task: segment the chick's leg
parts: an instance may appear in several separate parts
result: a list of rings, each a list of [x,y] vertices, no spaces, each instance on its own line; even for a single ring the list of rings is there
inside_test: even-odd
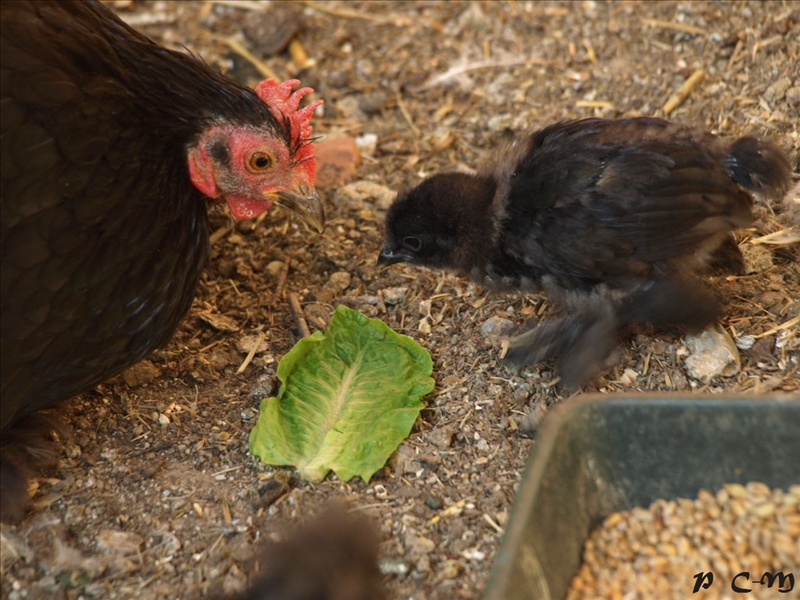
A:
[[[568,391],[576,390],[596,375],[616,344],[618,324],[615,314],[609,307],[603,306],[595,310],[583,310],[562,319],[551,319],[520,335],[513,339],[505,359],[519,368],[525,365],[546,361],[556,361],[563,388]]]

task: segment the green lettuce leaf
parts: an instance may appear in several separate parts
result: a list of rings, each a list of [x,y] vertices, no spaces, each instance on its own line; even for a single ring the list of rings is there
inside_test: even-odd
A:
[[[383,466],[399,444],[407,437],[423,405],[420,398],[433,390],[432,361],[428,352],[409,337],[398,334],[378,319],[371,319],[359,312],[340,305],[336,310],[326,333],[318,332],[299,341],[282,359],[277,370],[281,385],[277,398],[268,398],[260,404],[260,416],[250,435],[250,450],[267,464],[295,466],[304,478],[315,482],[323,479],[331,469],[345,482],[358,474],[365,482]]]

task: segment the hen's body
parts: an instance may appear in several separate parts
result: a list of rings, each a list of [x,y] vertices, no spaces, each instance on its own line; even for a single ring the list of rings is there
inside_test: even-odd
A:
[[[206,214],[203,199],[187,178],[183,147],[198,132],[160,109],[183,104],[179,80],[168,90],[166,80],[148,81],[146,65],[130,63],[141,58],[144,47],[156,62],[181,59],[168,55],[128,29],[110,30],[97,6],[67,3],[5,4],[2,19],[2,144],[2,429],[22,414],[67,398],[121,371],[167,339],[188,308],[207,252]],[[125,55],[125,46],[136,46],[136,57]],[[64,27],[65,21],[80,22],[82,27]],[[157,151],[165,144],[172,152]],[[143,98],[143,89],[154,95]]]
[[[288,116],[277,118],[256,93],[219,74],[191,56],[161,48],[120,21],[106,7],[94,2],[4,2],[2,12],[2,267],[1,394],[3,430],[28,413],[82,392],[133,364],[167,341],[188,309],[208,253],[206,198],[194,185],[187,164],[187,152],[196,147],[207,129],[213,129],[215,158],[233,171],[231,153],[223,146],[225,132],[243,130],[252,140],[263,133],[295,153],[303,141],[292,137]],[[206,177],[203,187],[214,188],[213,177]]]
[[[732,143],[651,117],[615,121],[596,119],[559,123],[526,136],[498,156],[497,161],[476,175],[457,173],[436,175],[398,196],[387,217],[387,241],[380,258],[381,262],[407,262],[458,271],[494,288],[543,290],[573,313],[565,319],[547,322],[514,341],[509,357],[522,364],[557,357],[563,379],[570,388],[585,382],[613,347],[615,331],[626,325],[649,324],[701,327],[713,321],[719,312],[719,303],[695,278],[712,267],[740,271],[743,259],[730,233],[751,223],[752,191],[774,195],[785,192],[789,179],[789,164],[776,148],[754,138],[741,138]]]

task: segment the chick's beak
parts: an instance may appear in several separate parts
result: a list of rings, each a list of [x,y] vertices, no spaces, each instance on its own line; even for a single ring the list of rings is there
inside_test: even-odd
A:
[[[377,261],[377,265],[386,267],[395,264],[403,262],[411,262],[411,256],[401,250],[398,250],[390,247],[389,244],[386,244],[380,254]]]
[[[275,203],[282,206],[290,209],[300,215],[307,224],[319,233],[323,233],[325,222],[324,207],[319,196],[314,188],[303,185],[298,188],[296,192],[292,192],[283,190],[275,193]]]

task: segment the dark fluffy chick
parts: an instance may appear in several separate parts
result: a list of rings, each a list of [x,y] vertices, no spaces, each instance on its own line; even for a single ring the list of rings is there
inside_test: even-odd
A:
[[[432,176],[415,187],[401,192],[388,211],[385,244],[378,263],[404,262],[460,272],[494,289],[543,290],[556,302],[567,308],[568,317],[547,321],[515,339],[507,357],[518,365],[555,360],[565,388],[578,388],[597,372],[615,345],[617,331],[633,325],[680,326],[696,330],[713,322],[720,313],[720,303],[697,276],[710,270],[742,272],[743,259],[731,233],[750,224],[754,194],[776,198],[787,192],[791,168],[782,153],[770,143],[747,136],[731,142],[653,117],[616,120],[590,119],[558,123],[519,139],[501,153],[495,163],[477,174],[445,173]]]

